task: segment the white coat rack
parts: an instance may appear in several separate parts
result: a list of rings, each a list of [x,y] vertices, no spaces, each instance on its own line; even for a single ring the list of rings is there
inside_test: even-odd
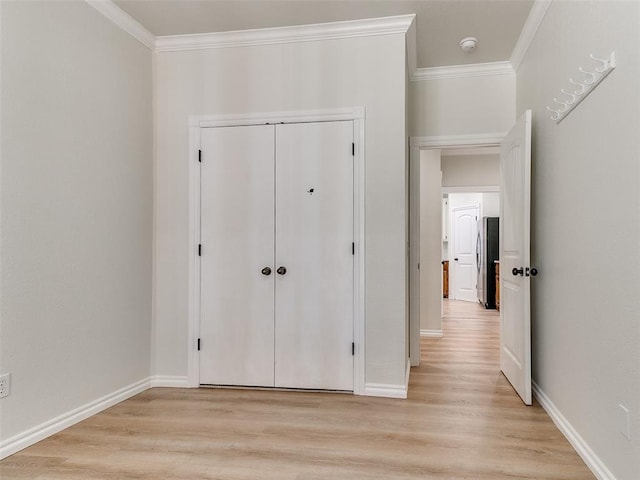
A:
[[[600,63],[595,67],[593,72],[587,71],[580,67],[578,71],[582,74],[582,78],[575,82],[573,78],[569,78],[569,83],[575,88],[568,91],[563,88],[560,90],[562,94],[561,98],[554,97],[555,108],[545,107],[552,113],[551,118],[558,124],[601,83],[616,66],[615,56],[615,52],[612,52],[608,59],[601,59],[594,57],[592,53],[589,58]]]

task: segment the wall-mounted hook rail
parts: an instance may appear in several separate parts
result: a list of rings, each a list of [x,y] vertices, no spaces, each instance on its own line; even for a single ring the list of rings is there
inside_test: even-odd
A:
[[[561,107],[559,108],[552,108],[548,106],[546,107],[551,113],[551,119],[559,123],[601,83],[616,66],[616,61],[615,52],[612,52],[608,59],[600,59],[591,54],[589,58],[599,63],[594,72],[586,70],[581,67],[578,69],[581,74],[582,80],[575,81],[573,78],[569,78],[569,83],[579,88],[572,91],[561,89],[560,92],[567,97],[560,100],[554,97],[553,101]]]

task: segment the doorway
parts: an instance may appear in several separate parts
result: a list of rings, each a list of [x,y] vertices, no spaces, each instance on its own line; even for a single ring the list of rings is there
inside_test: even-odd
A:
[[[487,137],[484,142],[477,142],[477,138],[462,137],[443,140],[427,137],[411,139],[410,166],[410,273],[410,338],[411,366],[419,365],[419,349],[420,337],[442,337],[443,294],[445,289],[443,270],[445,262],[449,262],[451,281],[449,285],[450,298],[460,297],[469,302],[477,303],[476,283],[477,279],[476,236],[472,231],[470,219],[472,214],[476,228],[482,216],[499,216],[500,169],[499,145],[502,137]],[[467,212],[466,223],[468,227],[464,266],[457,270],[454,266],[455,258],[462,258],[453,254],[455,241],[451,228],[455,218],[453,208],[474,207],[478,212]],[[455,292],[456,279],[465,290],[465,295]],[[466,195],[467,201],[457,201]]]

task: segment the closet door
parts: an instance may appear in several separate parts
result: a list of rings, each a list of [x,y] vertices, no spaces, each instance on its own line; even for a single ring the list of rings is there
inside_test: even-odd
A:
[[[353,358],[351,348],[353,337],[353,278],[354,258],[352,253],[353,231],[353,121],[277,125],[276,131],[276,265],[275,328],[275,387],[353,390]]]
[[[274,126],[266,125],[201,129],[202,162],[201,167],[201,320],[200,383],[222,385],[273,386],[274,380],[274,227]]]

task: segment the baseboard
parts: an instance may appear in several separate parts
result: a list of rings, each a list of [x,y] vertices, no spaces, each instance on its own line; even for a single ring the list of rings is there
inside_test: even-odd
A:
[[[187,388],[190,388],[191,386],[188,381],[188,376],[177,376],[157,375],[151,377],[150,382],[151,387]]]
[[[554,423],[566,438],[598,480],[616,480],[616,478],[608,469],[587,443],[578,433],[555,405],[536,383],[532,381],[532,390],[535,397]]]
[[[444,331],[440,330],[421,329],[420,332],[420,336],[423,337],[438,338],[442,338],[443,336],[443,332]]]
[[[405,399],[407,398],[408,386],[410,371],[410,359],[407,362],[407,367],[404,385],[373,383],[366,383],[362,395],[368,396],[392,398]]]
[[[5,458],[48,437],[125,400],[144,391],[150,387],[150,378],[146,378],[86,404],[56,417],[26,431],[0,442],[0,459]]]

